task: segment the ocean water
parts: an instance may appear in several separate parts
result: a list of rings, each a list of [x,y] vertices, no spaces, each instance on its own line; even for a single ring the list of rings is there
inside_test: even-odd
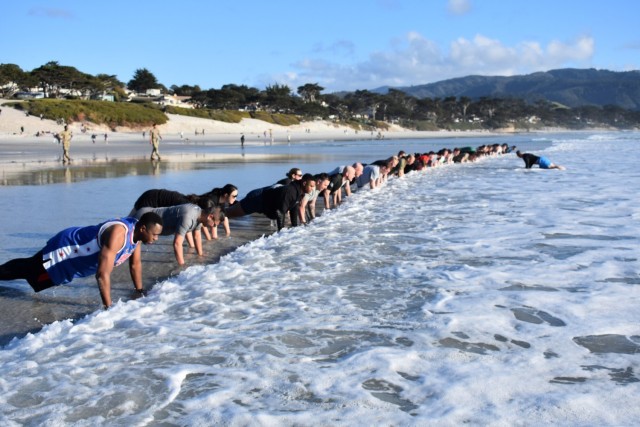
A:
[[[82,319],[58,321],[0,348],[0,424],[5,425],[381,425],[633,425],[638,423],[640,386],[640,207],[635,190],[640,181],[639,133],[581,133],[504,138],[499,140],[548,157],[568,170],[525,170],[514,154],[483,159],[475,164],[451,165],[391,180],[378,190],[357,192],[338,209],[325,213],[310,225],[263,237],[241,247],[214,264],[194,266],[156,285],[146,298],[118,302],[110,311],[94,311]],[[377,154],[347,145],[343,151],[357,161]],[[403,142],[388,142],[389,155]],[[434,143],[449,146],[462,143],[443,140]],[[332,157],[318,168],[343,160]]]

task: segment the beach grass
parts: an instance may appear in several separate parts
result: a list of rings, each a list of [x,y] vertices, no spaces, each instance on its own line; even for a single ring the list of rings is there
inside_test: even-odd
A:
[[[169,106],[164,109],[167,113],[214,120],[227,123],[240,123],[245,118],[251,118],[263,121],[267,123],[283,126],[288,126],[300,124],[301,122],[298,116],[290,114],[272,113],[264,111],[248,112],[244,111],[230,110],[200,109],[191,109]]]
[[[264,121],[268,123],[275,124],[283,126],[288,126],[300,124],[300,120],[297,116],[289,114],[271,113],[262,111],[250,112],[251,118],[259,120]]]
[[[142,104],[106,102],[102,101],[78,100],[38,99],[6,104],[33,116],[40,116],[45,119],[58,120],[63,119],[66,123],[77,122],[90,122],[96,124],[105,124],[115,131],[116,127],[134,127],[148,126],[154,124],[163,124],[167,122],[168,118],[158,107]]]
[[[227,123],[240,123],[243,118],[251,118],[250,114],[247,112],[232,110],[224,110],[204,109],[206,108],[198,109],[184,108],[180,107],[168,106],[164,109],[167,113],[199,118],[209,119]]]

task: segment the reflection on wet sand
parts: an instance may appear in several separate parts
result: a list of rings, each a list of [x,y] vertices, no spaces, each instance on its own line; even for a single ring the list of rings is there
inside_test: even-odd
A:
[[[227,166],[231,163],[245,163],[253,160],[243,156],[236,159],[226,159],[194,161],[190,159],[183,161],[151,161],[147,159],[141,160],[119,160],[107,161],[99,160],[78,162],[65,167],[59,166],[33,170],[29,169],[19,169],[3,170],[0,179],[0,185],[8,186],[19,185],[42,185],[62,183],[70,183],[103,178],[116,178],[126,176],[158,175],[165,172],[187,171],[208,169]],[[283,156],[274,156],[254,158],[253,161],[268,162],[283,162]],[[286,160],[291,158],[287,155]]]
[[[11,172],[3,174],[1,184],[6,185],[41,185],[61,183],[70,183],[99,178],[109,178],[130,175],[152,175],[157,167],[148,162],[123,162],[103,163],[87,166],[66,166],[66,167],[37,170]],[[184,165],[185,170],[189,169],[188,165]]]

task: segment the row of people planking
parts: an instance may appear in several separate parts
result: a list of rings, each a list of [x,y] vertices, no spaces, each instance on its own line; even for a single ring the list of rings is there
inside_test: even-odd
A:
[[[365,188],[376,189],[385,183],[389,177],[401,177],[408,173],[449,164],[472,162],[483,156],[509,153],[516,147],[494,144],[475,148],[469,147],[425,153],[406,153],[402,151],[386,159],[364,164],[357,162],[351,165],[338,166],[335,170],[314,175],[304,173],[298,168],[291,169],[284,179],[272,185],[251,190],[242,200],[237,201],[238,189],[234,184],[229,184],[200,195],[188,195],[165,189],[154,189],[146,191],[137,199],[128,217],[112,219],[96,225],[66,228],[49,239],[45,247],[31,257],[13,259],[0,266],[0,281],[25,279],[36,292],[70,282],[75,278],[95,275],[103,306],[107,308],[111,306],[111,274],[114,268],[127,260],[135,291],[145,295],[142,278],[141,244],[152,244],[162,235],[173,236],[173,248],[177,264],[184,265],[184,242],[203,256],[203,233],[206,239],[216,239],[219,225],[224,227],[226,235],[230,234],[229,219],[252,214],[262,214],[274,221],[279,231],[289,223],[293,226],[307,224],[316,217],[316,205],[321,204],[318,198],[322,196],[324,209],[336,208],[354,191]]]

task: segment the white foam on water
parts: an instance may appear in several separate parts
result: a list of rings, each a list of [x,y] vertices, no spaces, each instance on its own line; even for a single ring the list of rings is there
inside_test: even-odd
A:
[[[309,226],[286,230],[243,246],[214,265],[193,267],[155,287],[147,298],[117,304],[109,311],[95,313],[75,322],[63,321],[46,326],[41,332],[16,340],[0,351],[0,421],[4,425],[118,424],[125,425],[179,424],[184,425],[418,425],[422,424],[571,425],[628,425],[638,422],[640,330],[638,326],[640,209],[634,189],[638,182],[638,135],[554,137],[554,146],[540,153],[567,167],[566,171],[525,170],[521,160],[511,155],[433,169],[388,182],[382,189],[359,192],[338,209],[328,212]]]

